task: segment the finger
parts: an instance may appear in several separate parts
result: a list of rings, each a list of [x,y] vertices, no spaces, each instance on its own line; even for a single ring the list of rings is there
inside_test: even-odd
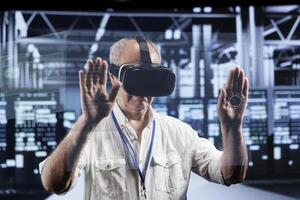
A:
[[[245,97],[247,101],[248,98],[248,94],[249,86],[249,82],[247,77],[245,77],[243,83],[244,81],[243,86],[243,91],[242,93]]]
[[[121,86],[120,84],[114,84],[111,89],[109,96],[109,100],[111,101],[115,101],[115,99]]]
[[[240,71],[239,67],[236,67],[234,70],[233,76],[233,80],[232,84],[231,88],[232,86],[231,90],[234,92],[237,92],[237,81]]]
[[[105,69],[103,73],[104,73],[103,83],[106,87],[107,82],[108,70],[108,64],[106,60],[103,60],[103,64],[101,65],[105,65],[102,67]]]
[[[218,108],[222,108],[225,104],[226,98],[226,90],[223,88],[222,88],[219,95],[218,100],[217,106]]]
[[[112,74],[110,73],[108,73],[108,75],[110,78],[110,79],[112,86],[117,85],[118,85],[122,86],[122,82],[116,77]]]
[[[92,80],[93,66],[94,65],[92,60],[89,60],[88,63],[88,67],[85,79],[86,79],[86,86],[88,90],[91,88],[92,84]]]
[[[106,87],[107,79],[107,70],[108,66],[106,61],[102,61],[100,66],[99,69],[100,69],[99,72],[99,81],[100,85],[102,85]]]
[[[101,61],[102,63],[101,58],[97,57],[96,59],[93,75],[93,83],[95,84],[99,84],[99,74],[101,63]]]
[[[226,86],[226,90],[229,92],[231,89],[233,80],[233,76],[234,70],[232,69],[230,69],[227,81]]]
[[[242,70],[241,69],[237,80],[237,84],[236,89],[237,87],[237,93],[242,94],[243,85],[244,81],[244,71]]]
[[[85,92],[87,88],[86,89],[85,80],[85,75],[82,69],[81,71],[80,69],[79,74],[79,83],[81,92]]]

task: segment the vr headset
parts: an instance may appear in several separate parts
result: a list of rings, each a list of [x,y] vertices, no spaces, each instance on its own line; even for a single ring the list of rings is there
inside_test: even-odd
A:
[[[141,62],[137,63],[130,63],[119,66],[110,63],[109,71],[122,82],[124,90],[130,95],[139,96],[152,96],[156,97],[161,96],[166,96],[170,95],[173,91],[175,87],[175,83],[176,79],[175,73],[170,69],[160,64],[155,64],[151,62],[148,46],[146,41],[141,39],[137,39],[139,46],[140,52]]]

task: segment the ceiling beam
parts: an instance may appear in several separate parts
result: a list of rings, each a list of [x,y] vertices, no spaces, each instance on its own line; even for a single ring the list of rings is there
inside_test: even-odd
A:
[[[200,18],[235,18],[236,14],[230,13],[232,14],[224,13],[209,13],[211,14],[205,13],[207,14],[201,13],[184,13],[176,12],[178,13],[168,12],[155,12],[151,13],[133,12],[90,12],[70,11],[41,11],[47,15],[52,15],[73,16],[102,16],[108,13],[113,17],[169,17],[179,17]],[[37,11],[31,10],[25,10],[21,13],[30,14],[31,14]]]

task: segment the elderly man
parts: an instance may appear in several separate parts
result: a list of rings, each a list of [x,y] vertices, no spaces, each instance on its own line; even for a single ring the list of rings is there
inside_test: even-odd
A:
[[[81,104],[82,114],[68,134],[49,157],[39,165],[43,185],[47,191],[62,194],[71,189],[74,185],[81,171],[85,171],[85,199],[186,199],[186,194],[191,171],[196,173],[210,181],[227,185],[244,181],[247,168],[247,153],[241,129],[244,112],[247,104],[248,86],[248,81],[243,72],[238,66],[231,70],[226,84],[219,95],[217,109],[222,132],[224,151],[218,151],[206,138],[200,138],[194,130],[189,125],[174,118],[157,113],[150,107],[154,97],[148,96],[136,96],[128,94],[124,89],[123,84],[118,78],[108,71],[108,63],[104,60],[98,57],[95,62],[89,59],[87,72],[79,71]],[[118,66],[128,63],[136,63],[141,62],[140,48],[137,40],[125,38],[113,44],[110,53],[110,62]],[[149,41],[146,43],[152,63],[161,63],[160,54],[154,43]],[[229,100],[232,90],[240,99],[240,105],[233,107]],[[107,76],[109,76],[112,86],[110,93],[106,92]]]

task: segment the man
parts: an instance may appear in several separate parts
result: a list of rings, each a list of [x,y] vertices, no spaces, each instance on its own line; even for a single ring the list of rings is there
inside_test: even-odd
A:
[[[98,57],[95,63],[89,59],[87,72],[79,71],[80,85],[80,91],[82,114],[68,134],[49,157],[40,164],[41,177],[43,185],[47,191],[62,194],[74,186],[76,179],[80,174],[80,169],[84,169],[86,175],[85,184],[85,199],[185,199],[191,170],[192,171],[211,181],[227,185],[243,181],[246,175],[247,163],[247,153],[241,129],[243,116],[247,103],[248,89],[248,82],[244,75],[244,71],[237,67],[230,71],[226,86],[222,89],[218,99],[217,109],[222,131],[224,150],[219,152],[208,140],[198,137],[197,133],[188,125],[174,118],[156,113],[151,107],[152,97],[131,96],[124,89],[121,82],[113,74],[108,75],[113,85],[109,95],[106,90],[108,71],[108,63],[104,60]],[[135,63],[141,60],[138,42],[134,39],[125,38],[117,42],[111,47],[110,62],[119,66],[126,63]],[[160,53],[152,42],[147,42],[152,63],[161,63]],[[228,100],[232,91],[240,96],[242,100],[239,106],[233,107]]]

